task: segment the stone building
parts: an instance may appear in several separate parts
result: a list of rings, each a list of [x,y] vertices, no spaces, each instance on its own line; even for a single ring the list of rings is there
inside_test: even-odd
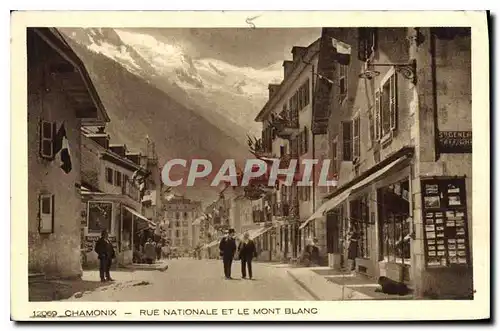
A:
[[[27,125],[28,139],[28,245],[29,249],[28,266],[29,273],[44,273],[51,276],[68,277],[77,277],[81,276],[80,249],[81,245],[80,230],[81,210],[80,187],[81,183],[80,170],[80,125],[103,125],[109,119],[84,65],[57,30],[52,28],[27,28],[28,106],[28,121]]]
[[[323,197],[323,203],[307,222],[326,221],[327,239],[330,267],[339,268],[344,265],[348,234],[353,228],[359,235],[357,248],[356,271],[372,277],[384,276],[410,284],[415,290],[416,297],[446,298],[451,297],[470,297],[472,293],[472,158],[471,69],[471,38],[469,29],[455,28],[325,28],[321,37],[335,44],[334,39],[351,46],[351,55],[347,63],[335,67],[330,89],[327,131],[333,170],[338,174],[339,186]]]

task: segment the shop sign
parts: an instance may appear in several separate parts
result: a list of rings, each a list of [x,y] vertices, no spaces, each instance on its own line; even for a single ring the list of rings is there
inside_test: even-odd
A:
[[[440,153],[472,153],[472,131],[440,131],[438,134],[438,148]]]

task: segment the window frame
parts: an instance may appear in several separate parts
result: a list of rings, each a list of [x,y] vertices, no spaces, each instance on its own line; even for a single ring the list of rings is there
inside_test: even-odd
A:
[[[39,224],[38,229],[40,234],[50,234],[54,233],[55,208],[54,194],[47,193],[39,194]],[[50,210],[49,214],[43,213],[43,200],[49,198],[49,204]],[[50,225],[47,230],[44,226],[45,222],[44,219],[46,218],[42,215],[49,215],[47,220]]]
[[[123,175],[120,171],[114,170],[114,185],[118,187],[122,187],[123,179]]]

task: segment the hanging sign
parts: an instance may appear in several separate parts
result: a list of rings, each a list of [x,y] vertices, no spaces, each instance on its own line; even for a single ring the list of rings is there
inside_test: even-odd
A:
[[[472,153],[472,131],[440,131],[438,134],[438,148],[440,153]]]

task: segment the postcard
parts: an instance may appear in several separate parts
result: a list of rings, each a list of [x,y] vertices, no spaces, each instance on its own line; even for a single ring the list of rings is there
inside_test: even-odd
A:
[[[11,317],[17,321],[320,321],[481,319],[489,316],[489,234],[489,131],[488,25],[486,12],[309,12],[279,11],[37,12],[11,12],[12,159],[11,164],[12,236],[11,283]],[[473,245],[470,272],[450,272],[447,265],[443,218],[448,205],[466,206],[475,226],[456,245]],[[400,283],[400,271],[377,261],[377,256],[401,258],[403,253],[411,283],[397,287],[399,295],[391,294],[391,284]],[[383,228],[388,219],[407,219],[412,233],[400,249],[401,234],[394,228]],[[391,192],[389,185],[415,198],[413,202]],[[440,250],[426,253],[426,239]],[[460,284],[443,292],[436,284]],[[373,226],[367,226],[363,215],[373,215]],[[436,225],[423,220],[434,212]],[[449,195],[457,190],[448,183],[461,187],[460,195]],[[392,304],[400,295],[410,299]],[[458,261],[465,256],[465,250],[458,250]],[[369,269],[362,263],[370,255]],[[435,282],[426,282],[430,272]],[[336,246],[345,241],[345,250]]]

